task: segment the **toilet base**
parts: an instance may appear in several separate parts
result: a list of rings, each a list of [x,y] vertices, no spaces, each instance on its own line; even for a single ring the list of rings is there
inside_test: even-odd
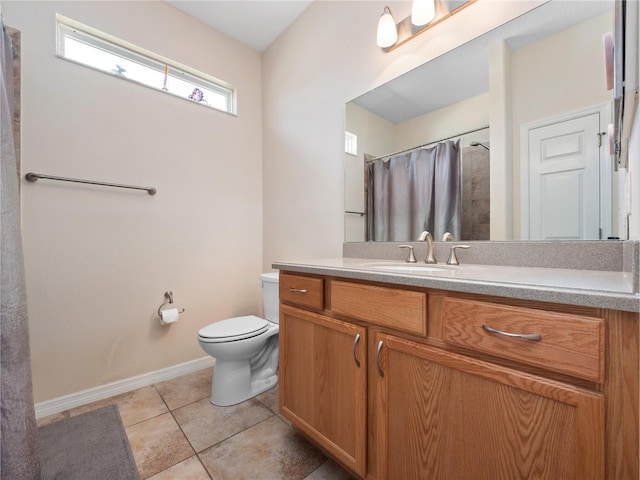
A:
[[[212,382],[210,402],[217,406],[230,406],[235,405],[254,397],[274,387],[278,382],[278,375],[272,375],[264,379],[247,382],[246,376],[241,374],[237,376],[231,377],[227,376],[223,382],[216,382],[216,378],[215,371],[221,367],[217,363],[214,369]],[[250,388],[246,388],[248,384]]]
[[[211,403],[218,406],[229,406],[237,404],[254,397],[274,387],[278,381],[278,356],[277,335],[268,340],[264,349],[250,361],[246,360],[224,360],[216,359],[212,380],[211,393]]]

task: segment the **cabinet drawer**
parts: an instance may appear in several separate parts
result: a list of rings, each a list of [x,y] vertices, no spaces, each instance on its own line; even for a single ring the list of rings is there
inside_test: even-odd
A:
[[[335,313],[370,323],[389,327],[420,335],[426,336],[427,330],[426,316],[427,298],[425,293],[382,287],[372,286],[339,281],[331,281],[331,310]]]
[[[485,302],[454,298],[445,298],[443,306],[443,336],[445,341],[454,344],[577,377],[602,383],[604,375],[604,323],[602,319],[493,304]],[[538,335],[540,339],[518,337],[519,334],[526,335]],[[498,330],[493,332],[488,329]]]
[[[281,272],[279,276],[279,295],[280,301],[319,310],[324,309],[324,280],[321,278],[316,278],[284,273]]]

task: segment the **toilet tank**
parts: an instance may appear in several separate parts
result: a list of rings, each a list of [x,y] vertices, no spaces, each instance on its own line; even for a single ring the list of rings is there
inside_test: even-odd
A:
[[[277,271],[272,273],[264,273],[260,275],[262,290],[263,304],[265,319],[270,321],[273,323],[279,323],[279,275]]]

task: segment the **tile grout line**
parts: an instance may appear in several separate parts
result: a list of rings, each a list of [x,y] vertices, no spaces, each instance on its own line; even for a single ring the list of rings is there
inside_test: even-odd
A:
[[[169,406],[163,396],[157,388],[155,384],[151,385],[156,391],[167,408],[167,410],[189,444],[193,451],[195,456],[209,478],[209,480],[213,480],[213,478],[208,470],[200,458],[198,453],[180,424],[173,413],[173,410]],[[170,466],[158,473],[165,471],[182,462],[188,459],[183,459],[175,464]],[[182,406],[176,408],[175,410],[202,400],[200,399]]]
[[[205,470],[209,476],[211,480],[213,480],[212,474],[207,468],[200,456],[200,454],[206,451],[211,449],[216,446],[221,444],[242,433],[270,419],[278,416],[274,412],[261,402],[259,400],[255,399],[258,403],[264,407],[270,414],[269,416],[261,420],[254,424],[247,427],[242,430],[235,433],[209,446],[198,452],[193,446],[177,420],[174,419],[187,439],[194,450],[195,454]]]
[[[256,397],[252,397],[252,399],[269,413],[267,417],[252,425],[223,439],[216,443],[205,448],[198,452],[193,444],[177,419],[174,414],[175,411],[193,404],[200,402],[204,399],[208,398],[208,396],[203,397],[171,409],[164,397],[155,384],[151,384],[154,389],[171,415],[173,420],[180,430],[192,449],[196,458],[208,476],[210,480],[214,478],[212,473],[208,470],[201,458],[201,453],[229,440],[237,435],[246,431],[274,417],[286,425],[289,425],[280,417],[278,413],[273,411],[267,404]],[[154,474],[154,476],[169,469],[186,460],[191,457],[181,460],[174,464],[169,466],[163,470]],[[153,418],[161,415],[158,415]]]

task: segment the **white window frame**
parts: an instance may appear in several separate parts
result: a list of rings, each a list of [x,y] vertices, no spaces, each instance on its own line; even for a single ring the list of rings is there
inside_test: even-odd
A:
[[[57,30],[56,54],[59,58],[150,88],[194,103],[237,116],[237,91],[233,85],[166,58],[63,16],[57,14],[56,19]],[[119,56],[165,75],[180,79],[201,88],[211,91],[223,97],[225,105],[223,108],[196,101],[164,89],[160,86],[155,86],[100,68],[69,58],[65,54],[65,38],[70,38],[106,52]]]
[[[347,131],[345,131],[345,153],[355,156],[358,156],[357,149],[357,135]]]

